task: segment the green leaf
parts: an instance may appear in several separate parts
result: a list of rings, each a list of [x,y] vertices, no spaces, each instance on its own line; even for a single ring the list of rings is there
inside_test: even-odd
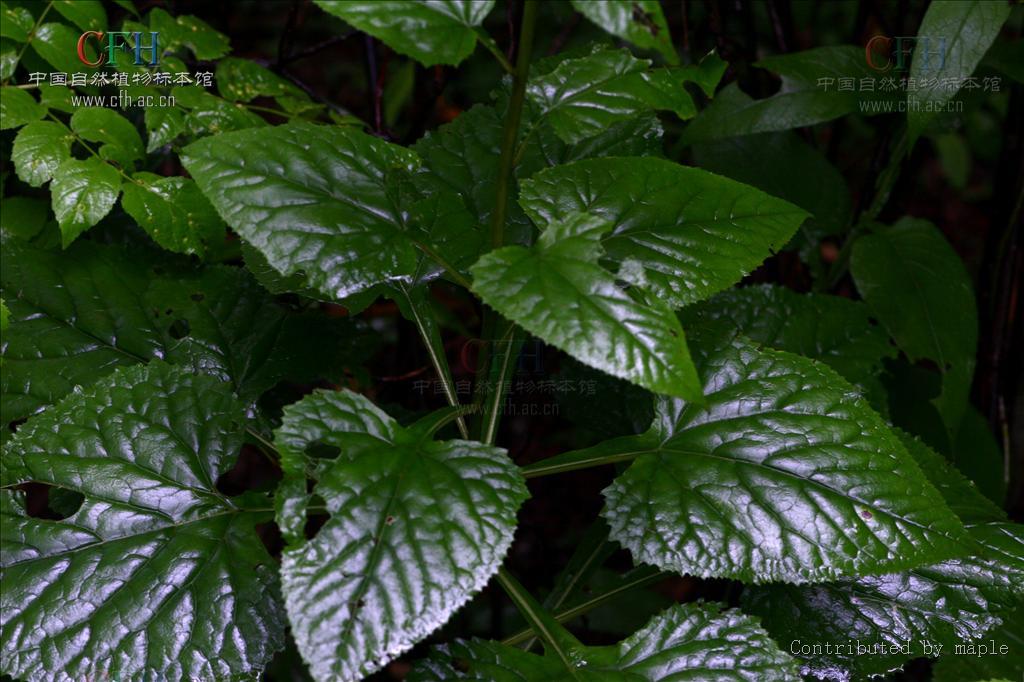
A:
[[[900,95],[898,86],[889,91],[878,87],[871,91],[859,90],[861,79],[879,80],[879,73],[867,65],[863,46],[828,46],[763,59],[755,65],[781,75],[782,84],[778,93],[767,98],[756,100],[743,93],[735,83],[723,89],[705,110],[687,126],[680,139],[684,144],[749,134],[784,130],[817,124],[856,112],[868,115],[886,112],[881,103],[896,101]],[[854,89],[839,91],[840,78],[853,79]]]
[[[232,467],[242,444],[243,407],[226,385],[160,364],[124,369],[25,423],[3,451],[3,589],[2,672],[29,679],[210,679],[257,674],[283,644],[284,630],[274,560],[268,555],[254,528],[267,514],[245,511],[215,488],[216,479]],[[29,517],[17,505],[17,492],[5,488],[31,480],[84,495],[80,508],[67,518],[55,521]]]
[[[1020,635],[1024,630],[1024,603],[1011,613],[1001,627],[989,632],[982,638],[973,638],[950,651],[946,650],[934,667],[934,682],[965,682],[981,680],[990,680],[994,682],[1018,680],[1024,672],[1024,641]],[[994,650],[1005,645],[1007,653],[1002,654]]]
[[[41,105],[51,110],[60,111],[67,113],[74,113],[77,107],[74,104],[72,98],[75,91],[71,88],[64,86],[55,86],[40,82],[39,87]]]
[[[702,330],[691,342],[695,363],[705,385],[703,406],[677,399],[659,398],[652,427],[645,434],[620,438],[544,460],[523,470],[527,477],[607,463],[636,460],[604,493],[611,536],[632,552],[635,560],[679,573],[753,581],[819,582],[844,576],[880,574],[966,554],[971,549],[958,519],[948,510],[901,443],[849,385],[825,365],[788,353],[761,349],[740,337],[732,339]]]
[[[161,8],[154,8],[148,15],[151,30],[159,32],[162,49],[166,51],[181,45],[188,47],[198,60],[217,60],[230,52],[230,42],[228,37],[212,28],[205,22],[195,16],[185,15],[174,17]]]
[[[952,460],[956,467],[977,484],[980,490],[990,499],[1000,504],[1006,499],[1009,469],[1005,465],[1002,447],[995,437],[987,419],[969,403],[965,410],[952,445]]]
[[[71,127],[74,132],[87,141],[103,143],[98,152],[103,159],[113,161],[124,168],[131,168],[135,161],[142,159],[145,153],[141,137],[135,128],[125,117],[111,109],[96,107],[78,108],[70,119]]]
[[[935,0],[929,4],[919,29],[911,64],[910,78],[919,84],[918,88],[907,93],[907,120],[911,146],[946,103],[954,97],[965,78],[970,76],[996,38],[1011,12],[1011,5],[995,0],[971,0],[965,1]]]
[[[188,114],[184,117],[184,128],[195,137],[212,134],[267,126],[266,121],[256,114],[246,109],[242,105],[229,102],[193,86],[180,86],[174,88],[171,93],[177,105],[188,110]]]
[[[107,18],[106,13],[100,0],[55,0],[52,8],[83,31],[107,31]]]
[[[655,0],[640,0],[632,2],[623,2],[619,0],[572,0],[573,8],[603,30],[625,40],[642,49],[654,50],[660,53],[669,64],[678,64],[679,58],[673,46],[668,26],[659,2]]]
[[[504,450],[470,441],[437,442],[417,427],[404,428],[363,397],[355,393],[318,391],[286,409],[282,425],[275,434],[275,445],[281,453],[287,481],[302,481],[297,497],[285,497],[278,522],[293,546],[282,555],[282,580],[289,620],[298,646],[316,680],[357,680],[375,671],[439,627],[495,574],[511,542],[517,509],[527,496],[526,485]],[[305,449],[316,442],[341,449],[337,460],[322,460],[314,493],[325,501],[330,518],[311,541],[301,539],[300,515],[304,510]]]
[[[34,187],[38,187],[51,180],[58,167],[71,157],[70,149],[73,136],[60,124],[48,121],[38,121],[27,124],[19,131],[14,141],[11,156],[17,175],[21,180]]]
[[[20,127],[30,122],[39,120],[46,115],[46,109],[42,106],[26,91],[16,87],[2,87],[0,91],[0,130],[10,129]]]
[[[650,304],[638,301],[618,285],[614,275],[600,267],[601,237],[611,229],[611,223],[582,213],[548,225],[533,249],[511,246],[488,253],[473,266],[474,290],[488,305],[542,339],[562,349],[586,364],[659,393],[699,399],[700,389],[681,326],[669,308],[655,298]]]
[[[725,291],[708,301],[686,308],[680,315],[685,326],[702,321],[718,321],[730,325],[744,335],[761,344],[822,361],[852,383],[874,388],[882,368],[882,358],[895,356],[896,352],[889,342],[887,334],[871,321],[870,311],[863,303],[836,296],[817,294],[800,294],[780,286],[763,285]]]
[[[218,90],[225,99],[237,102],[248,102],[257,97],[277,97],[286,96],[305,97],[304,93],[293,84],[266,68],[250,60],[229,57],[218,62],[215,75]]]
[[[144,121],[148,136],[148,142],[146,148],[146,153],[151,153],[172,142],[186,130],[185,117],[180,109],[165,107],[150,107],[145,109],[144,116]]]
[[[77,386],[88,386],[117,368],[161,358],[233,382],[236,392],[249,401],[287,375],[299,381],[321,377],[340,378],[339,364],[362,357],[361,334],[350,322],[292,313],[280,307],[240,268],[215,268],[196,274],[158,273],[136,254],[81,240],[63,252],[46,252],[6,242],[0,255],[2,292],[13,316],[5,341],[0,396],[4,424],[26,417],[69,393]],[[311,348],[309,338],[319,341]]]
[[[22,196],[3,197],[3,210],[0,214],[0,232],[4,238],[9,236],[24,241],[29,241],[43,229],[49,215],[49,204],[43,200]]]
[[[6,80],[12,78],[19,60],[19,51],[15,43],[4,38],[0,38],[0,80]]]
[[[809,212],[811,217],[804,230],[826,235],[837,234],[850,223],[852,218],[852,203],[846,182],[839,170],[829,162],[825,156],[791,131],[731,137],[694,144],[693,152],[696,165],[706,170],[755,187],[773,196],[789,202]]]
[[[97,158],[91,157],[85,160],[70,159],[63,162],[55,171],[51,188],[53,209],[62,233],[62,242],[65,247],[74,241],[80,234],[96,224],[111,211],[121,191],[121,177],[117,169]]]
[[[552,71],[531,80],[527,86],[527,95],[538,108],[540,115],[546,117],[561,138],[570,143],[578,142],[601,132],[612,124],[651,110],[670,110],[683,120],[696,115],[695,105],[683,86],[690,78],[690,70],[666,68],[649,70],[650,61],[633,58],[627,50],[601,50],[582,58],[565,60]]]
[[[397,52],[410,56],[425,66],[440,64],[457,65],[470,55],[476,46],[477,34],[476,30],[494,7],[494,0],[434,0],[430,2],[403,0],[316,0],[316,4],[325,11],[342,19],[356,28],[381,40]]]
[[[564,682],[572,679],[599,682],[668,682],[672,680],[752,680],[797,682],[800,678],[794,661],[773,642],[755,620],[734,610],[722,610],[718,603],[679,604],[657,615],[643,628],[617,645],[601,647],[584,647],[575,653],[579,661],[575,671],[567,671],[560,660],[553,656],[539,656],[500,643],[481,640],[459,640],[436,648],[427,659],[417,665],[408,678],[409,682],[447,682],[451,680],[475,680],[493,682]]]
[[[930,657],[951,651],[956,645],[997,627],[1024,595],[1024,526],[1005,522],[1003,513],[940,456],[919,441],[908,436],[901,439],[951,507],[968,525],[969,536],[977,542],[978,552],[968,558],[950,560],[893,574],[812,586],[773,585],[745,590],[743,607],[762,619],[770,633],[779,641],[795,641],[812,646],[829,642],[859,641],[885,647],[866,656],[844,648],[805,656],[804,674],[826,676],[840,670],[859,678],[890,672],[918,655]]]
[[[904,218],[892,226],[860,238],[854,243],[850,268],[858,289],[870,308],[912,362],[924,359],[935,362],[943,376],[942,393],[933,401],[951,433],[956,429],[965,408],[974,368],[977,339],[977,311],[970,279],[960,258],[938,230],[930,222],[920,219]]]
[[[62,23],[45,23],[36,30],[30,43],[32,49],[58,72],[71,73],[83,70],[83,64],[78,58],[75,48],[81,33]],[[95,59],[96,54],[92,45],[87,45],[89,59]]]
[[[27,41],[29,32],[33,29],[35,21],[31,13],[23,7],[18,6],[12,7],[0,1],[0,33],[0,37],[10,38],[18,42],[22,43]]]
[[[340,299],[381,283],[411,278],[418,258],[402,222],[402,215],[389,193],[386,178],[389,171],[400,169],[411,170],[419,163],[413,152],[349,128],[294,123],[265,130],[239,131],[197,141],[183,151],[182,162],[226,222],[247,241],[262,252],[277,271],[287,276],[304,270],[308,283],[332,299]]]
[[[0,331],[5,331],[9,325],[10,312],[2,298],[0,298]]]
[[[633,283],[642,284],[671,306],[678,307],[700,300],[736,283],[774,251],[783,246],[808,214],[803,210],[753,188],[701,170],[654,158],[610,158],[587,160],[543,171],[523,183],[520,201],[529,216],[542,227],[578,212],[587,212],[612,224],[612,230],[602,239],[607,258],[629,270]]]
[[[209,248],[224,241],[225,227],[218,214],[193,181],[183,177],[162,177],[147,173],[138,173],[133,176],[134,182],[125,183],[122,204],[125,210],[161,247],[176,252],[204,256]]]

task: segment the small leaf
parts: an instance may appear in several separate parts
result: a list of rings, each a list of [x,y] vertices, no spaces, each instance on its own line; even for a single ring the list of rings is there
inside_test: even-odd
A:
[[[434,649],[429,658],[418,663],[408,678],[409,682],[446,682],[463,679],[532,682],[567,682],[572,679],[611,682],[669,682],[673,680],[756,680],[768,682],[797,682],[800,678],[794,661],[773,642],[755,620],[734,610],[724,610],[714,602],[673,606],[652,619],[646,626],[615,646],[581,648],[576,675],[568,673],[559,659],[553,656],[540,656],[498,643],[481,640],[458,640]]]
[[[651,62],[634,58],[626,50],[602,50],[582,58],[565,60],[552,71],[531,80],[527,87],[527,95],[539,109],[540,115],[546,117],[560,137],[567,142],[574,143],[601,132],[612,124],[651,110],[670,110],[683,120],[696,115],[695,105],[682,84],[690,79],[688,70],[667,68],[647,70]]]
[[[75,48],[81,33],[62,23],[45,23],[37,28],[30,43],[33,50],[58,72],[71,73],[81,71],[83,64],[78,58]],[[92,61],[96,56],[94,48],[91,44],[86,44],[87,55]]]
[[[601,253],[600,239],[612,226],[601,219],[582,213],[548,225],[533,249],[511,246],[488,253],[473,266],[474,289],[488,305],[542,339],[562,349],[586,364],[654,391],[699,400],[700,388],[681,326],[672,311],[659,301],[646,304],[637,300],[618,285],[615,277],[597,264]]]
[[[83,31],[107,31],[107,18],[106,13],[100,0],[55,0],[52,8]]]
[[[232,101],[248,102],[257,97],[280,97],[285,96],[304,97],[305,93],[288,81],[266,68],[250,60],[228,57],[218,62],[215,75],[218,90],[225,99]]]
[[[18,128],[30,122],[39,120],[46,115],[46,109],[42,106],[26,91],[16,87],[5,87],[0,88],[0,130]]]
[[[53,209],[62,233],[62,242],[65,247],[75,240],[80,234],[96,224],[111,211],[121,191],[121,176],[114,167],[95,157],[83,161],[75,159],[66,160],[55,170],[51,188]]]
[[[131,168],[135,161],[142,159],[145,153],[142,141],[136,129],[125,117],[111,109],[97,107],[77,108],[71,119],[71,127],[74,132],[87,141],[103,143],[98,152],[103,159],[114,161],[123,168]]]
[[[970,279],[959,256],[935,227],[925,220],[904,218],[892,226],[860,238],[854,243],[850,268],[858,289],[874,313],[911,361],[926,359],[935,362],[943,376],[943,391],[933,401],[951,433],[957,427],[965,408],[974,368],[978,328],[976,305]]]
[[[363,397],[355,393],[317,391],[285,410],[283,422],[274,437],[288,481],[301,481],[301,487],[284,486],[278,495],[291,491],[300,497],[285,497],[284,516],[278,516],[285,535],[294,545],[282,555],[282,580],[289,620],[299,649],[317,680],[358,680],[375,671],[439,627],[495,574],[512,540],[516,511],[527,496],[524,480],[502,449],[467,441],[434,442],[414,429],[405,429]],[[330,518],[312,540],[301,539],[298,514],[304,511],[305,448],[314,443],[340,448],[338,459],[321,461],[314,493],[325,501]]]
[[[26,42],[35,22],[31,13],[23,7],[17,6],[11,7],[0,1],[0,37],[10,38],[20,43]]]
[[[176,252],[204,256],[209,248],[224,241],[225,227],[216,211],[191,179],[180,177],[161,177],[146,173],[137,173],[132,177],[136,182],[125,183],[122,204],[125,210],[161,247]]]
[[[636,460],[604,493],[611,536],[632,552],[636,560],[679,573],[753,581],[817,582],[855,575],[875,575],[967,554],[971,548],[958,519],[947,508],[898,439],[846,382],[824,365],[787,353],[762,349],[739,337],[731,339],[704,331],[690,337],[697,369],[704,381],[705,406],[667,398],[658,399],[654,422],[647,433],[610,440],[588,449],[558,455],[525,469],[553,472],[601,462]]]
[[[495,4],[493,0],[435,0],[429,3],[405,0],[316,0],[316,4],[323,10],[344,20],[356,28],[381,40],[396,51],[414,58],[426,67],[441,64],[457,65],[473,52],[477,39],[476,27],[480,26]]]
[[[631,2],[622,2],[618,0],[572,0],[573,8],[603,30],[625,40],[642,49],[657,50],[669,64],[678,64],[679,58],[673,46],[668,26],[659,2],[655,0],[638,0]]]
[[[266,514],[244,511],[215,489],[215,480],[233,465],[242,442],[243,407],[224,384],[158,364],[118,371],[84,392],[74,393],[52,409],[26,422],[3,451],[3,655],[3,673],[30,679],[209,679],[257,673],[284,644],[284,620],[279,602],[275,565],[253,528]],[[56,521],[28,517],[11,504],[11,486],[31,480],[83,494],[81,506],[67,519]]]
[[[226,222],[250,244],[261,251],[276,270],[287,276],[303,270],[310,285],[335,301],[387,281],[411,278],[419,258],[404,229],[402,216],[389,193],[385,175],[396,169],[412,170],[419,163],[413,152],[346,127],[294,123],[265,130],[239,131],[197,141],[183,151],[182,162]]]
[[[70,148],[73,137],[64,127],[57,123],[48,121],[36,121],[28,124],[18,131],[14,141],[11,156],[18,178],[34,187],[39,187],[51,180],[58,167],[71,158]]]
[[[151,153],[172,142],[186,130],[185,117],[181,110],[177,108],[161,107],[149,107],[145,109],[144,118],[145,127],[148,133],[147,153]]]
[[[150,29],[159,33],[162,49],[166,51],[181,45],[188,47],[198,60],[214,60],[225,56],[230,50],[230,43],[228,37],[212,28],[205,22],[195,16],[187,15],[172,16],[159,7],[153,9],[149,14]]]
[[[911,146],[949,100],[953,98],[966,78],[970,76],[996,38],[1011,12],[1010,4],[996,0],[974,0],[962,1],[936,0],[929,4],[919,29],[911,64],[910,78],[921,85],[912,92],[908,90],[907,119]]]
[[[678,307],[701,300],[738,282],[775,250],[781,248],[807,216],[807,212],[753,188],[701,170],[654,158],[607,158],[582,161],[540,172],[523,183],[520,202],[530,217],[542,227],[578,212],[586,212],[612,223],[612,228],[602,241],[609,260],[634,267],[637,280],[671,306]]]
[[[267,126],[267,122],[259,116],[240,105],[226,101],[194,86],[179,86],[172,89],[171,93],[177,105],[189,111],[184,120],[185,129],[194,136],[200,136]]]

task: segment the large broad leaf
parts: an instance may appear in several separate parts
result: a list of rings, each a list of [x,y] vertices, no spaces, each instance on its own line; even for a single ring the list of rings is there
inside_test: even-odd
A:
[[[908,131],[913,143],[948,101],[954,97],[966,78],[970,76],[996,38],[1011,12],[1010,4],[996,0],[935,0],[929,4],[917,34],[909,77],[919,86],[907,92],[907,109]]]
[[[956,645],[998,627],[1024,596],[1024,526],[1006,522],[1004,514],[936,453],[909,436],[902,440],[954,511],[966,522],[970,537],[977,542],[977,552],[969,558],[949,560],[893,574],[812,586],[770,586],[751,588],[744,592],[744,608],[762,618],[770,633],[780,641],[798,641],[804,663],[804,673],[828,679],[845,679],[849,673],[859,678],[895,670],[912,658],[950,653]],[[866,655],[845,647],[817,650],[818,645],[854,640],[879,648]]]
[[[268,518],[266,512],[247,511],[215,489],[217,478],[232,467],[242,444],[243,406],[232,394],[230,386],[160,364],[120,370],[85,392],[72,394],[52,409],[26,423],[3,450],[3,487],[34,481],[83,495],[80,507],[63,520],[47,520],[26,516],[17,491],[3,490],[2,672],[27,679],[211,679],[256,674],[283,645],[284,618],[279,602],[275,567],[253,527]]]
[[[859,291],[869,306],[911,361],[932,360],[943,375],[942,393],[933,401],[950,431],[955,430],[964,411],[974,369],[977,338],[977,311],[970,279],[960,258],[938,230],[926,220],[905,218],[894,225],[858,239],[854,244],[850,267]]]
[[[740,333],[768,346],[819,360],[830,366],[850,382],[875,389],[883,358],[894,356],[896,352],[883,329],[872,323],[869,309],[863,303],[835,296],[816,294],[799,294],[783,287],[763,285],[725,291],[705,302],[686,308],[681,314],[684,325],[703,320],[715,320],[734,326]]]
[[[242,269],[216,268],[203,274],[161,275],[148,266],[145,258],[89,242],[81,242],[64,252],[45,252],[5,242],[0,270],[3,296],[11,311],[11,324],[2,342],[4,368],[0,393],[4,424],[24,418],[80,386],[87,386],[119,367],[159,359],[188,364],[198,370],[233,381],[236,391],[249,400],[285,376],[311,377],[335,367],[346,348],[356,351],[355,334],[347,323],[291,314],[279,307]],[[324,341],[313,353],[309,347],[309,337]]]
[[[104,31],[107,27],[107,18],[106,13],[100,0],[56,0],[53,4],[53,8],[63,16],[84,31]]]
[[[524,481],[504,450],[470,441],[432,441],[430,424],[404,428],[361,395],[348,392],[317,392],[288,408],[275,438],[288,479],[279,494],[281,528],[293,544],[282,556],[282,579],[288,615],[298,647],[317,680],[358,680],[378,669],[440,626],[493,576],[511,543],[518,507],[528,497]],[[301,537],[305,493],[305,449],[316,443],[340,449],[337,460],[320,460],[314,493],[325,501],[330,518],[311,541]]]
[[[628,267],[631,282],[643,284],[674,308],[697,301],[734,284],[777,249],[782,247],[808,215],[804,210],[748,186],[704,171],[655,158],[611,158],[587,160],[543,171],[524,182],[520,200],[528,215],[542,227],[578,212],[586,212],[612,223],[612,230],[602,239],[607,258]]]
[[[612,124],[651,110],[669,110],[684,120],[696,115],[695,105],[683,86],[690,78],[690,70],[665,68],[649,70],[650,61],[635,58],[627,50],[601,50],[582,58],[565,60],[550,72],[531,79],[527,86],[527,95],[564,141],[574,143],[597,134]]]
[[[477,39],[476,29],[495,5],[494,0],[362,0],[316,0],[316,4],[326,11],[341,18],[358,29],[378,38],[398,52],[412,57],[426,66],[445,64],[457,65],[473,52]]]
[[[588,365],[660,393],[699,399],[701,391],[678,319],[661,301],[644,302],[619,286],[614,275],[597,264],[601,253],[601,237],[612,227],[607,220],[584,214],[576,214],[548,225],[533,249],[513,245],[488,253],[473,266],[474,289],[488,305],[542,339],[562,349]]]
[[[818,582],[844,576],[878,574],[967,554],[971,547],[957,518],[948,509],[900,442],[851,386],[824,365],[784,352],[761,350],[749,341],[701,331],[691,345],[704,387],[704,405],[664,397],[657,402],[654,422],[647,433],[610,440],[588,449],[566,453],[526,468],[527,475],[563,471],[600,462],[636,461],[605,490],[606,504],[603,514],[611,526],[611,536],[632,552],[636,560],[680,573],[754,581]]]
[[[894,79],[891,89],[882,86],[879,72],[871,69],[866,62],[864,48],[855,46],[829,46],[763,59],[755,65],[775,72],[783,78],[780,91],[771,97],[755,100],[742,92],[736,84],[724,88],[701,114],[689,124],[682,134],[681,141],[687,143],[764,132],[785,130],[825,122],[853,112],[869,115],[894,111],[893,106],[902,93]],[[862,78],[876,85],[870,91],[861,87]]]
[[[242,130],[196,141],[185,149],[182,156],[185,166],[226,222],[248,242],[262,252],[273,267],[286,276],[302,271],[309,283],[329,297],[337,300],[391,280],[411,278],[418,262],[415,248],[404,228],[402,215],[387,187],[387,172],[398,169],[412,170],[419,162],[413,152],[349,128],[294,123],[270,129]]]
[[[408,678],[410,682],[447,682],[451,680],[475,680],[482,682],[563,682],[574,680],[599,682],[669,682],[673,680],[695,680],[795,682],[800,679],[794,661],[773,642],[755,620],[732,610],[721,611],[716,603],[677,605],[656,616],[644,627],[615,646],[585,647],[573,653],[579,663],[574,670],[567,669],[560,659],[552,655],[540,656],[498,643],[480,640],[460,640],[437,648],[428,659],[418,664]]]
[[[657,50],[669,64],[678,64],[679,58],[672,43],[668,25],[658,0],[638,0],[631,2],[623,2],[619,0],[573,0],[572,4],[574,9],[582,14],[600,28],[643,49]]]

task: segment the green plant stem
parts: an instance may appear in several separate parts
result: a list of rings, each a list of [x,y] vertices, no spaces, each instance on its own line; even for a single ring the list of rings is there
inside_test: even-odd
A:
[[[499,64],[506,73],[514,74],[515,69],[505,56],[496,45],[494,41],[483,29],[478,27],[476,30],[479,42],[495,57]]]
[[[516,144],[520,125],[531,56],[534,30],[538,6],[537,0],[526,0],[524,4],[516,63],[513,73],[513,88],[505,118],[498,177],[496,181],[496,201],[491,223],[492,248],[500,248],[504,242],[504,231],[507,218],[508,202],[511,188]]]
[[[106,163],[117,170],[125,180],[137,185],[145,187],[145,184],[133,178],[129,175],[121,168],[105,159],[94,149],[65,123],[55,116],[52,112],[48,112],[47,117],[62,126],[70,135],[74,137],[75,141],[88,151],[91,155]]]
[[[423,342],[431,362],[440,381],[447,401],[454,408],[460,408],[460,403],[454,382],[436,323],[433,319],[425,319],[420,309],[409,290],[403,285],[398,285],[407,303],[410,314]],[[456,420],[460,434],[464,439],[469,439],[469,432],[464,418],[460,413]]]
[[[481,426],[480,440],[489,446],[495,442],[500,421],[501,407],[504,401],[511,373],[514,366],[514,361],[518,354],[518,343],[514,340],[515,324],[501,319],[500,323],[504,328],[494,342],[491,354],[492,361],[498,363],[497,372],[493,384],[489,386],[489,391],[486,395],[483,410],[483,420]]]
[[[528,479],[618,463],[630,461],[641,455],[652,453],[651,449],[580,458],[562,458],[558,456],[529,465],[520,469],[523,476]]]
[[[541,639],[547,652],[557,655],[573,679],[579,679],[571,652],[573,648],[580,646],[578,641],[555,620],[503,566],[497,574],[498,581],[530,626],[531,630]]]
[[[428,245],[417,240],[413,240],[415,247],[421,251],[425,255],[443,268],[448,276],[457,284],[468,290],[472,289],[472,283],[444,258]]]
[[[275,465],[279,465],[280,460],[280,456],[273,444],[265,439],[260,433],[250,426],[246,426],[246,432],[257,444],[257,448],[269,461]]]
[[[593,610],[632,590],[658,582],[666,576],[662,573],[655,571],[652,573],[643,575],[629,581],[607,592],[601,594],[573,607],[557,612],[553,617],[560,624],[564,624]],[[525,643],[534,637],[534,630],[526,629],[506,639],[502,643],[509,646],[517,646]]]

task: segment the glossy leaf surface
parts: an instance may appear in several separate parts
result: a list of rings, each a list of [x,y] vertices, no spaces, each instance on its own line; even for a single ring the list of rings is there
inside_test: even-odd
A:
[[[187,169],[226,222],[255,248],[259,249],[278,272],[287,276],[302,271],[310,284],[330,298],[339,299],[391,280],[411,277],[418,261],[416,251],[404,230],[403,218],[385,179],[390,170],[412,170],[419,161],[412,152],[349,128],[294,123],[265,130],[242,130],[200,140],[185,148],[182,159]]]
[[[425,66],[440,64],[457,65],[472,53],[477,41],[476,29],[495,5],[493,0],[428,0],[424,2],[404,0],[371,0],[367,1],[337,0],[317,0],[316,4],[329,13],[339,17],[358,29],[379,39],[398,52],[411,56]]]
[[[819,582],[847,575],[874,575],[964,554],[970,549],[960,523],[884,423],[843,379],[821,364],[783,352],[759,349],[749,341],[700,334],[692,344],[697,369],[704,382],[705,406],[667,397],[659,400],[651,429],[643,435],[623,437],[545,460],[526,469],[556,471],[591,462],[636,461],[605,490],[606,504],[603,514],[611,526],[611,537],[630,550],[637,561],[692,575],[734,578],[749,582]]]
[[[777,249],[781,248],[808,214],[804,210],[748,186],[704,171],[655,158],[609,158],[586,160],[543,171],[524,182],[520,200],[528,215],[542,227],[578,212],[587,212],[613,225],[602,241],[606,257],[631,271],[630,281],[654,291],[663,300],[675,307],[698,301],[734,284]]]
[[[630,42],[637,47],[657,51],[670,64],[676,64],[679,60],[674,48],[665,17],[659,2],[655,0],[640,0],[633,2],[622,2],[615,0],[573,0],[572,7],[601,29]]]
[[[277,571],[252,526],[267,515],[242,509],[215,489],[216,479],[233,465],[242,441],[243,408],[225,384],[159,364],[123,369],[26,423],[3,451],[4,487],[32,480],[83,494],[82,505],[67,518],[55,521],[29,517],[19,505],[17,491],[3,490],[2,668],[9,675],[34,679],[73,680],[91,678],[148,679],[233,677],[258,672],[283,643],[284,618],[277,600]]]
[[[287,480],[301,480],[301,487],[286,486],[279,494],[279,522],[293,545],[282,556],[282,581],[289,618],[298,647],[317,680],[357,680],[375,671],[439,627],[494,575],[511,542],[517,508],[528,497],[522,477],[502,449],[468,441],[433,441],[427,428],[404,428],[362,396],[348,392],[316,392],[286,409],[282,426],[275,432],[275,444],[281,452]],[[306,457],[303,451],[315,442],[340,449],[337,459],[320,462],[314,493],[325,501],[330,518],[311,540],[297,537],[304,508]]]
[[[562,349],[586,364],[659,393],[700,398],[699,385],[680,324],[671,310],[659,301],[645,302],[638,300],[618,285],[615,276],[597,264],[601,254],[601,238],[611,227],[604,219],[582,213],[548,224],[534,248],[511,246],[488,253],[473,266],[474,289],[486,303],[542,339]]]

